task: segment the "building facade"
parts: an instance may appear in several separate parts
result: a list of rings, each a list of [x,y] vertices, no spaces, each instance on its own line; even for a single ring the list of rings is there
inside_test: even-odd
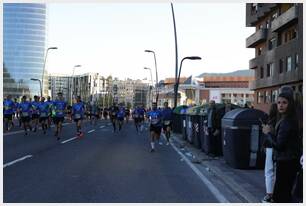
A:
[[[27,95],[33,97],[33,95],[40,95],[40,86],[39,81],[34,81],[30,79],[37,79],[41,80],[42,76],[46,43],[46,23],[47,19],[46,14],[46,4],[22,3],[4,3],[3,6],[3,80],[3,95],[5,96],[9,94],[17,98],[23,95]],[[46,89],[48,86],[47,75],[44,82]]]
[[[255,48],[255,57],[249,61],[249,69],[255,70],[255,80],[252,82],[251,87],[255,92],[255,97],[254,102],[255,108],[268,112],[271,102],[275,102],[281,86],[286,85],[291,86],[295,92],[300,92],[302,95],[303,79],[303,4],[289,3],[248,3],[246,6],[246,26],[256,28],[256,32],[246,39],[246,48]]]
[[[50,97],[53,99],[55,99],[58,93],[62,91],[64,99],[69,103],[67,104],[71,104],[71,91],[70,86],[71,78],[72,77],[63,75],[57,74],[51,74],[53,75],[49,75],[49,85]]]

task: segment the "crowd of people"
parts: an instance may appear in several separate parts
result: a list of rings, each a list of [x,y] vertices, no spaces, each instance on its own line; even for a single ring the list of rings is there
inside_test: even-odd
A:
[[[143,105],[136,106],[132,111],[120,103],[118,106],[115,102],[110,108],[103,108],[98,105],[97,102],[83,102],[80,96],[76,96],[71,106],[64,100],[63,95],[60,91],[54,101],[48,96],[46,102],[44,97],[34,96],[34,100],[27,99],[27,96],[23,96],[21,102],[18,102],[16,98],[13,102],[11,95],[9,95],[5,98],[3,103],[4,121],[4,132],[8,132],[15,126],[14,122],[19,122],[19,127],[23,127],[24,131],[24,135],[28,135],[30,131],[33,132],[37,132],[40,123],[43,133],[45,135],[53,122],[55,128],[54,135],[59,141],[61,138],[61,132],[65,119],[70,122],[74,121],[76,125],[76,133],[77,137],[83,137],[82,124],[83,120],[89,120],[91,125],[96,125],[98,119],[110,120],[113,127],[113,132],[121,131],[125,120],[127,123],[132,116],[137,133],[142,132],[146,123],[150,124],[150,134],[151,152],[155,151],[154,141],[158,141],[161,145],[160,136],[163,128],[168,145],[170,141],[172,122],[172,109],[168,107],[167,101],[164,108],[157,108],[155,103],[153,103],[153,108],[145,109]]]

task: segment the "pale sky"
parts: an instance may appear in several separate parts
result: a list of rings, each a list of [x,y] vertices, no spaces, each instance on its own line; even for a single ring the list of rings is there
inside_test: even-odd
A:
[[[155,70],[153,54],[144,52],[145,49],[154,50],[156,55],[159,80],[169,77],[174,77],[175,71],[175,52],[172,16],[170,3],[163,3],[48,3],[48,41],[47,46],[57,46],[59,50],[51,50],[48,55],[47,67],[50,73],[58,73],[71,74],[74,65],[81,64],[82,68],[77,68],[75,73],[97,72],[105,76],[111,75],[121,79],[128,78],[137,79],[150,78],[149,71],[142,68],[151,67],[155,80]],[[177,30],[179,63],[184,56],[201,56],[202,60],[193,61],[185,60],[182,69],[182,76],[198,75],[204,72],[229,72],[241,69],[248,69],[248,63],[255,55],[254,49],[245,48],[246,38],[255,32],[255,28],[249,28],[245,26],[245,3],[174,3],[174,8]]]

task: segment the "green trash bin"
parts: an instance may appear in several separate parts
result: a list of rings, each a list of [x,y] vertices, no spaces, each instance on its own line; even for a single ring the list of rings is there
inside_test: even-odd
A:
[[[197,106],[193,107],[191,111],[190,111],[192,126],[192,142],[195,147],[199,149],[201,149],[200,129],[200,118],[199,114],[203,107],[203,105],[199,105],[201,106]]]
[[[182,134],[183,130],[183,126],[182,111],[183,110],[188,107],[185,105],[180,106],[176,107],[173,111],[173,117],[172,115],[173,119],[172,118],[173,131],[174,133],[178,133]]]

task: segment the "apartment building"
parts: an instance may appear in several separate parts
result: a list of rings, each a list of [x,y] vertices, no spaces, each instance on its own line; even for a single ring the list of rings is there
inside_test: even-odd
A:
[[[249,69],[255,70],[255,79],[251,85],[251,89],[255,91],[255,95],[254,104],[255,108],[260,109],[267,112],[271,103],[275,101],[279,93],[279,89],[284,85],[291,86],[295,92],[300,92],[302,95],[303,79],[303,4],[299,3],[246,3],[246,27],[253,27],[256,29],[255,33],[250,36],[246,39],[246,47],[255,49],[255,57],[249,61]]]

